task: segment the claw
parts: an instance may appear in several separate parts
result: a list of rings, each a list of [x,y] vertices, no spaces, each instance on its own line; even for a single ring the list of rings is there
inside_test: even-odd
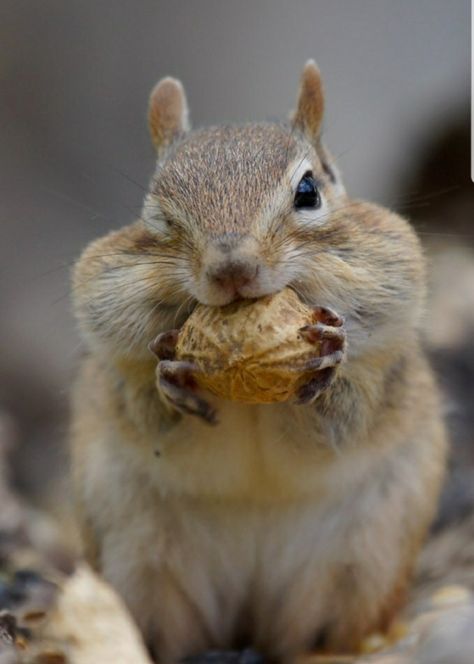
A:
[[[310,381],[301,387],[297,395],[296,402],[295,400],[296,405],[304,405],[313,403],[319,395],[322,392],[329,387],[334,377],[334,370],[332,367],[323,369],[316,374]]]
[[[333,310],[327,307],[317,306],[312,307],[315,320],[316,321],[332,327],[342,327],[344,323],[344,319],[338,314]]]
[[[179,332],[176,328],[168,331],[160,333],[148,346],[149,350],[161,360],[173,360],[175,356],[175,350]]]
[[[343,318],[327,307],[315,306],[313,310],[313,324],[306,325],[299,329],[299,334],[307,341],[312,344],[319,345],[318,357],[310,358],[304,365],[303,370],[314,372],[310,380],[300,388],[296,400],[296,404],[310,404],[314,402],[321,392],[327,389],[334,378],[337,366],[344,360],[346,348],[346,335]]]
[[[197,386],[195,376],[199,371],[198,367],[191,362],[163,360],[158,363],[157,373],[159,389],[164,397],[172,407],[182,413],[197,416],[210,424],[217,424],[216,411],[206,400],[196,394]]]
[[[304,371],[307,372],[311,371],[320,372],[327,369],[333,369],[339,365],[343,360],[345,354],[343,350],[335,350],[332,352],[327,353],[317,357],[312,357],[308,359],[302,364],[291,367],[291,371],[298,372]]]
[[[343,342],[345,338],[344,330],[340,327],[334,327],[321,323],[317,323],[312,325],[305,325],[297,331],[308,341],[312,343],[323,340],[333,340]]]
[[[319,343],[320,345],[319,351],[320,367],[322,369],[339,364],[343,358],[346,347],[346,335],[343,327],[333,327],[319,322],[312,325],[306,325],[299,329],[299,334],[309,342],[314,344]]]

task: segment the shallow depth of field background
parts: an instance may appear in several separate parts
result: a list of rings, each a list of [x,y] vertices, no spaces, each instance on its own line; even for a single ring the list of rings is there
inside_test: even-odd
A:
[[[470,4],[468,0],[265,0],[235,2],[218,0],[115,0],[111,3],[94,0],[2,0],[0,11],[0,304],[0,407],[15,433],[14,476],[17,485],[39,503],[54,503],[65,474],[68,393],[81,350],[69,306],[69,268],[88,241],[133,219],[138,212],[154,159],[145,122],[148,92],[158,78],[170,74],[181,78],[187,90],[193,125],[284,118],[294,104],[301,67],[307,58],[314,57],[322,68],[327,94],[326,143],[338,158],[350,194],[378,201],[411,216],[417,224],[432,259],[436,301],[427,324],[435,363],[449,393],[446,400],[455,438],[462,440],[465,458],[472,458],[474,423],[469,407],[464,406],[473,396],[474,357],[471,326],[474,307],[474,188],[469,179]]]

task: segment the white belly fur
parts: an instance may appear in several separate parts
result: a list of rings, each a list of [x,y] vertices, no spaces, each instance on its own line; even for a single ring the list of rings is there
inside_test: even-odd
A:
[[[160,645],[170,661],[181,655],[179,643],[198,648],[226,646],[241,612],[251,612],[256,640],[263,642],[277,633],[280,651],[289,651],[308,640],[318,627],[333,616],[336,620],[357,594],[352,582],[336,598],[333,586],[334,574],[346,569],[372,592],[383,595],[399,569],[394,550],[412,498],[423,486],[419,476],[420,453],[402,455],[392,448],[375,455],[373,450],[361,448],[322,457],[321,449],[296,445],[290,431],[278,431],[278,418],[269,409],[261,415],[257,409],[230,405],[221,414],[223,424],[213,428],[188,418],[159,443],[161,457],[155,458],[152,444],[148,453],[137,454],[137,450],[111,440],[92,447],[94,458],[90,460],[98,474],[90,473],[88,504],[97,505],[98,529],[103,533],[101,563],[105,575],[125,597],[146,633],[158,629]],[[114,500],[104,492],[99,474],[107,467],[108,480],[120,488]],[[398,479],[387,493],[383,471],[388,464]],[[390,525],[386,521],[382,499],[390,503]]]

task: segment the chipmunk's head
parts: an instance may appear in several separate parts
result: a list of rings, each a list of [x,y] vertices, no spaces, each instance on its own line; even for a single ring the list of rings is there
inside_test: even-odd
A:
[[[100,339],[126,353],[141,346],[142,340],[182,324],[197,302],[220,307],[238,298],[257,298],[291,286],[306,303],[330,307],[345,318],[353,353],[374,341],[373,331],[376,326],[381,345],[398,330],[403,340],[403,331],[421,319],[424,263],[417,236],[403,219],[383,208],[347,198],[337,171],[321,142],[323,96],[319,70],[311,61],[304,67],[296,110],[289,124],[269,123],[216,127],[192,132],[188,131],[186,99],[180,82],[164,78],[150,94],[149,127],[158,154],[157,167],[144,203],[142,220],[95,243],[86,250],[75,271],[76,302],[87,310],[86,323]],[[111,343],[111,320],[115,320],[117,332]],[[93,299],[88,295],[91,283],[95,291]]]
[[[337,171],[320,141],[324,102],[320,74],[316,65],[311,61],[304,67],[296,110],[289,124],[264,123],[235,126],[224,126],[189,132],[187,103],[182,86],[176,79],[166,78],[159,82],[150,95],[149,124],[152,138],[158,154],[157,168],[144,204],[143,216],[148,232],[163,256],[163,271],[171,273],[165,282],[173,285],[174,295],[187,295],[205,304],[223,305],[237,298],[254,298],[278,291],[289,284],[304,291],[305,276],[312,258],[307,249],[324,231],[333,210],[344,194]]]

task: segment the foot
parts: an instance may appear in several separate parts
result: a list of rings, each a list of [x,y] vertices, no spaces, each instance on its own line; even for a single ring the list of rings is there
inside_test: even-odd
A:
[[[181,413],[197,416],[209,424],[217,424],[216,411],[209,403],[198,394],[198,386],[196,378],[200,370],[196,365],[191,362],[175,360],[175,351],[178,335],[178,329],[159,334],[149,346],[150,350],[158,357],[159,361],[156,372],[158,389],[164,400],[171,408]]]
[[[300,388],[297,398],[296,403],[300,405],[313,403],[318,396],[329,386],[334,378],[336,370],[345,357],[347,344],[343,318],[329,308],[317,306],[313,308],[315,322],[300,328],[299,334],[311,343],[319,344],[319,355],[309,361],[310,365],[304,369],[313,368],[315,372],[311,380]]]

